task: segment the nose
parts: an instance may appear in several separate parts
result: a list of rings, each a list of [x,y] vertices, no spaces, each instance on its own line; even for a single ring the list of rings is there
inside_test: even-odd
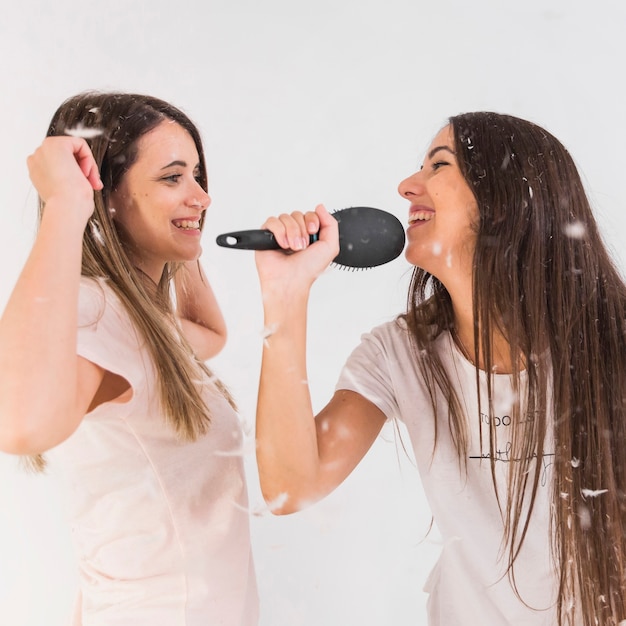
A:
[[[398,188],[398,193],[403,197],[408,199],[414,196],[420,195],[424,193],[424,186],[421,179],[421,169],[399,183]]]
[[[189,202],[190,206],[197,208],[202,211],[206,210],[210,205],[211,199],[208,193],[204,190],[200,184],[196,181],[195,185],[190,195]]]

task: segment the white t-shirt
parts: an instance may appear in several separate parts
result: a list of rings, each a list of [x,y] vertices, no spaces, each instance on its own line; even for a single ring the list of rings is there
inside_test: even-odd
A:
[[[399,419],[407,426],[420,474],[433,516],[443,540],[442,553],[427,582],[429,625],[434,626],[454,626],[478,623],[490,626],[553,626],[555,622],[556,579],[551,559],[550,540],[551,454],[542,460],[541,481],[528,533],[514,569],[518,589],[524,603],[517,598],[506,574],[506,548],[502,551],[503,521],[495,496],[489,456],[486,375],[481,371],[481,407],[484,413],[479,416],[475,368],[457,349],[449,333],[442,333],[434,342],[467,416],[470,441],[466,475],[461,468],[448,424],[447,406],[439,393],[438,405],[442,407],[434,417],[430,397],[404,322],[400,320],[381,325],[362,337],[362,341],[349,358],[339,378],[337,388],[355,391],[376,405],[390,419]],[[500,493],[505,496],[506,479],[510,462],[510,417],[513,394],[510,375],[495,375],[493,384],[494,412],[497,439],[495,466]],[[480,445],[480,421],[482,421],[483,446]],[[437,425],[437,444],[435,448],[435,425]]]
[[[59,468],[66,484],[69,519],[78,558],[80,589],[75,625],[90,626],[254,626],[258,620],[258,598],[250,541],[247,495],[242,456],[242,432],[238,416],[210,379],[206,381],[204,395],[213,416],[208,433],[192,443],[180,441],[159,410],[155,370],[146,348],[117,297],[103,281],[81,279],[77,354],[126,379],[131,385],[130,399],[124,403],[106,402],[85,416],[76,432],[47,454],[53,467]]]

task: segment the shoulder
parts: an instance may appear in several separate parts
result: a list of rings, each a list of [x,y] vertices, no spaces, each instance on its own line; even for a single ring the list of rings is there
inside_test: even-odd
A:
[[[420,349],[417,344],[415,336],[411,331],[407,322],[404,316],[399,316],[394,319],[373,327],[370,331],[361,335],[361,341],[360,346],[382,356],[386,356],[392,359],[414,358],[420,354]]]
[[[79,289],[79,299],[78,303],[79,317],[79,325],[92,324],[96,322],[103,315],[105,307],[105,293],[104,280],[100,279],[81,277]]]
[[[401,316],[394,319],[373,327],[369,332],[363,334],[361,338],[363,340],[375,341],[382,345],[405,344],[409,343],[411,339],[411,335],[406,322],[404,318]]]
[[[92,318],[91,321],[94,322],[104,314],[106,308],[120,308],[120,303],[118,297],[109,285],[106,278],[95,278],[82,276],[80,280],[79,293],[79,313],[86,318]]]
[[[140,335],[125,307],[106,279],[100,278],[88,278],[82,277],[80,282],[77,339],[77,355],[103,369],[123,377],[135,388],[150,366],[150,361],[146,351],[146,343]]]
[[[414,351],[410,333],[404,320],[400,317],[376,326],[361,335],[359,343],[355,346],[347,360],[346,365],[347,369],[362,368],[364,373],[371,373],[375,370],[380,369],[384,370],[393,369],[401,363],[403,364],[411,360]]]
[[[79,337],[88,334],[94,334],[106,339],[128,342],[136,344],[138,339],[136,330],[128,312],[119,297],[104,278],[95,278],[81,277],[78,306],[78,323]]]
[[[128,315],[119,297],[110,286],[106,278],[99,278],[81,277],[79,291],[79,301],[78,301],[80,325],[89,325],[94,324],[103,318],[113,316],[120,318],[128,318]]]

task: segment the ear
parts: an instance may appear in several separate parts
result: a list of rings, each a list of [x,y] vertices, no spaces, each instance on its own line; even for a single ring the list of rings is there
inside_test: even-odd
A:
[[[105,201],[106,208],[110,215],[112,220],[115,220],[117,216],[117,209],[116,207],[120,204],[116,200],[115,193],[109,193]]]
[[[111,219],[115,221],[119,214],[126,204],[125,199],[126,195],[122,189],[118,188],[109,192],[103,197],[107,211],[109,212]]]

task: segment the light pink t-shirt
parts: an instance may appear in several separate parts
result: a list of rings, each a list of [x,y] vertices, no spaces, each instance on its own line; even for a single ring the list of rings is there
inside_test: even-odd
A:
[[[258,598],[250,541],[247,495],[242,456],[242,432],[238,416],[212,382],[206,379],[204,395],[212,416],[209,432],[193,443],[181,442],[160,412],[154,366],[144,345],[119,300],[103,281],[81,279],[77,354],[127,379],[133,391],[126,403],[105,403],[86,415],[76,432],[48,454],[52,465],[58,467],[65,479],[69,517],[78,558],[80,589],[76,624],[92,626],[254,626],[258,620]]]
[[[353,390],[373,402],[390,419],[399,419],[406,425],[426,495],[443,542],[441,555],[427,582],[429,626],[465,626],[472,623],[493,626],[552,626],[556,623],[555,608],[557,579],[550,551],[550,507],[553,445],[546,441],[547,453],[539,465],[540,484],[527,535],[514,569],[521,600],[516,594],[506,573],[506,561],[502,556],[503,518],[495,496],[488,441],[489,420],[493,420],[496,432],[495,455],[495,473],[500,493],[505,496],[509,469],[516,460],[511,457],[511,412],[514,395],[510,375],[493,376],[493,415],[487,415],[486,374],[481,372],[480,384],[482,413],[479,412],[475,367],[460,354],[447,331],[435,339],[435,346],[450,377],[466,415],[469,435],[467,471],[461,469],[448,422],[448,406],[441,394],[436,394],[440,410],[434,415],[429,391],[418,365],[419,354],[413,349],[405,322],[394,321],[379,326],[363,336],[361,344],[351,354],[341,374],[336,388]]]

